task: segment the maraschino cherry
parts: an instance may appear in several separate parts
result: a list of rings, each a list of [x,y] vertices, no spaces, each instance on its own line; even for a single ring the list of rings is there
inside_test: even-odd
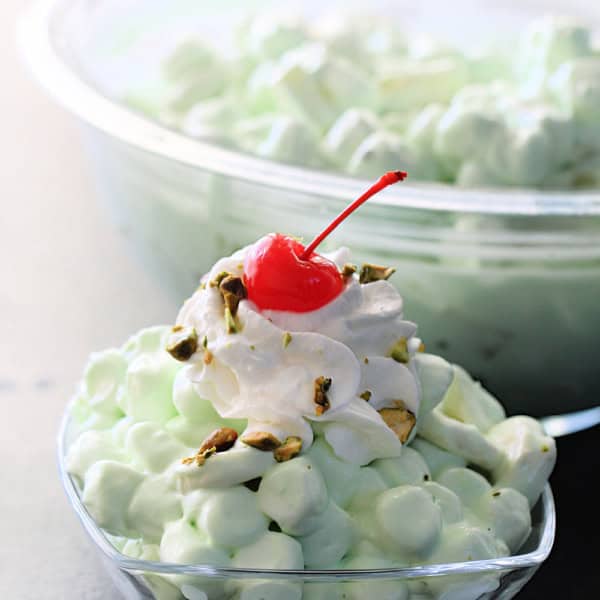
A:
[[[316,247],[343,221],[369,198],[389,185],[405,179],[407,175],[404,171],[393,171],[385,174],[370,188],[341,213],[306,247],[294,238],[281,234],[269,234],[253,245],[245,259],[244,268],[244,281],[249,299],[261,310],[269,309],[301,313],[316,310],[324,306],[340,295],[345,286],[344,280],[336,265],[331,261],[315,252]]]

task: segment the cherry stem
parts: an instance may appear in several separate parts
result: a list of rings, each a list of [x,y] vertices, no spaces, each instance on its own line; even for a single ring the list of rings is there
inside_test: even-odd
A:
[[[407,176],[407,173],[403,171],[391,171],[386,173],[362,195],[337,216],[320,234],[318,234],[310,244],[306,246],[299,258],[301,260],[307,260],[322,241],[348,217],[353,212],[371,197],[388,186],[404,180]]]

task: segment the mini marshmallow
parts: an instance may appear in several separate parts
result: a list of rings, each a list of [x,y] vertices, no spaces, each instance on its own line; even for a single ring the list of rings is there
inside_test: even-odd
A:
[[[140,468],[156,473],[163,471],[173,462],[186,456],[186,447],[158,425],[151,422],[141,422],[131,426],[127,434],[125,443],[127,451],[131,456],[135,464]]]
[[[184,113],[197,103],[221,92],[225,85],[227,74],[226,64],[217,54],[200,39],[191,38],[179,44],[163,65],[163,72],[165,77],[174,87],[172,97],[169,103],[169,108],[176,113]]]
[[[127,518],[127,512],[135,492],[143,479],[143,475],[128,466],[112,460],[102,460],[97,462],[88,469],[85,479],[82,499],[89,512],[100,527],[115,535],[121,535],[128,536],[132,529]]]
[[[94,463],[104,460],[109,460],[119,462],[125,462],[126,458],[124,454],[114,443],[110,432],[106,431],[89,430],[82,433],[73,443],[69,448],[66,459],[66,468],[69,473],[83,480],[87,471]]]
[[[174,381],[173,390],[173,403],[180,415],[186,418],[190,423],[197,424],[203,424],[209,422],[219,422],[221,418],[209,401],[201,398],[196,391],[194,386],[189,377],[189,370],[185,367],[177,373]]]
[[[428,560],[432,563],[456,562],[491,559],[499,556],[497,544],[490,533],[479,528],[470,525],[463,521],[449,525],[445,528],[439,544]]]
[[[429,102],[438,102],[445,103],[451,99],[454,93],[467,83],[467,70],[464,62],[458,56],[448,56],[444,57],[436,57],[420,60],[412,60],[406,59],[386,61],[381,67],[377,79],[377,89],[380,106],[384,109],[391,110],[408,110],[414,107],[420,108]]]
[[[316,439],[306,455],[320,470],[323,476],[330,497],[336,504],[343,508],[347,507],[358,485],[358,478],[362,470],[358,465],[351,464],[335,455],[331,447],[321,437]]]
[[[437,482],[427,481],[421,484],[424,489],[431,495],[440,509],[441,514],[444,525],[461,521],[464,517],[461,501],[457,495],[450,489],[441,485]]]
[[[373,112],[365,108],[351,108],[342,113],[329,130],[326,135],[323,143],[326,151],[333,161],[342,166],[346,164],[360,144],[370,135],[376,132],[380,127],[378,120]]]
[[[491,493],[492,487],[488,481],[480,474],[468,468],[454,467],[443,471],[437,479],[438,483],[454,492],[460,499],[464,506],[474,510],[478,505],[481,497],[488,493]]]
[[[501,404],[463,369],[454,365],[454,382],[449,388],[440,407],[446,415],[461,422],[474,425],[480,431],[485,433],[494,425],[506,418],[506,414]]]
[[[298,119],[287,117],[278,117],[273,123],[266,137],[255,149],[257,155],[294,164],[299,164],[309,166],[324,166],[325,160],[321,155],[318,138],[306,123]]]
[[[328,504],[327,488],[318,467],[311,462],[307,457],[300,457],[293,460],[277,464],[264,474],[263,478],[258,491],[258,500],[261,510],[278,524],[282,531],[295,535],[306,535],[315,530],[319,523],[319,516],[326,508]]]
[[[298,538],[302,546],[305,564],[306,568],[322,569],[333,568],[340,561],[350,548],[353,540],[353,524],[348,514],[331,501],[323,514],[318,528],[310,534]]]
[[[394,487],[411,484],[417,485],[430,479],[431,475],[427,464],[418,452],[409,446],[404,446],[399,457],[375,460],[371,465],[382,477],[388,487]]]
[[[411,445],[415,450],[419,452],[427,464],[431,474],[434,479],[438,479],[441,473],[448,468],[459,467],[466,467],[467,461],[461,457],[446,451],[418,436],[413,441]]]
[[[389,542],[392,548],[411,555],[422,556],[427,556],[436,545],[442,529],[442,511],[430,493],[424,488],[408,485],[403,485],[386,491],[377,498],[375,510],[380,535]]]
[[[181,500],[165,475],[147,477],[140,484],[133,495],[127,513],[127,521],[129,525],[143,536],[145,541],[159,542],[161,538],[166,523],[180,519],[182,515]]]
[[[529,504],[533,506],[541,494],[556,461],[556,445],[554,439],[546,435],[540,423],[531,417],[523,416],[515,416],[502,421],[489,430],[486,438],[497,447],[503,449],[504,459],[493,468],[492,475],[495,485],[499,487],[511,487],[517,490],[527,497]]]
[[[417,353],[414,358],[414,361],[421,384],[421,398],[419,408],[419,418],[430,412],[439,404],[447,393],[455,377],[455,373],[452,366],[441,357],[435,355],[424,353]]]
[[[166,352],[158,354],[143,353],[132,361],[128,369],[126,379],[126,390],[121,405],[126,414],[134,417],[138,420],[145,420],[163,423],[178,414],[172,402],[172,388],[175,377],[180,365]]]
[[[114,349],[105,352],[92,354],[85,369],[84,378],[84,387],[90,408],[94,411],[111,416],[122,416],[121,411],[117,404],[117,397],[119,389],[124,384],[127,368],[127,360],[119,350]]]
[[[412,172],[417,166],[414,154],[407,144],[399,136],[381,132],[377,132],[368,136],[358,147],[352,155],[346,169],[350,174],[366,178],[373,178],[378,176],[382,173],[391,170],[397,170],[399,166]]]
[[[195,517],[197,524],[206,532],[212,543],[218,546],[230,548],[245,546],[254,542],[267,531],[269,520],[259,509],[257,495],[243,486],[235,486],[227,489],[216,490],[205,499]],[[194,517],[194,512],[190,516]]]
[[[419,434],[426,440],[475,464],[487,469],[493,469],[500,464],[504,456],[502,450],[487,439],[474,425],[458,421],[444,414],[438,405],[435,409],[421,419],[419,426]]]
[[[277,569],[304,569],[304,560],[300,543],[291,537],[282,533],[266,532],[255,542],[236,551],[232,560],[232,566],[238,568]]]
[[[205,564],[224,567],[229,566],[230,560],[226,553],[220,549],[212,547],[204,534],[185,520],[181,519],[170,523],[166,527],[160,543],[160,560],[166,562],[185,564]]]
[[[500,488],[484,493],[480,500],[476,512],[486,523],[490,523],[494,535],[499,539],[505,542],[511,553],[516,553],[531,532],[531,518],[528,500],[524,495],[512,488]]]

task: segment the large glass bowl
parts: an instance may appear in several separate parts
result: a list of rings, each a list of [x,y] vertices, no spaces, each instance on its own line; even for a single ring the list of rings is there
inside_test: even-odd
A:
[[[445,185],[404,183],[376,197],[340,227],[328,244],[351,246],[356,260],[390,264],[398,268],[393,280],[404,296],[406,317],[416,322],[428,349],[463,365],[501,398],[511,412],[540,416],[596,406],[600,397],[600,191],[556,193],[513,189],[459,189]],[[137,114],[115,99],[130,79],[157,67],[159,48],[171,37],[190,30],[227,33],[228,18],[240,7],[240,2],[200,2],[141,0],[40,0],[22,18],[20,44],[37,80],[81,121],[84,143],[91,159],[99,190],[119,225],[160,279],[180,300],[191,293],[203,272],[219,257],[271,231],[284,231],[309,239],[364,189],[368,182],[320,171],[289,167],[186,137]],[[516,26],[547,8],[564,6],[569,12],[594,12],[589,2],[487,2],[474,10],[471,3],[369,2],[369,11],[392,4],[415,25],[431,21],[437,29],[470,28],[485,34],[486,29]]]
[[[90,515],[83,503],[76,483],[67,472],[65,460],[72,434],[68,409],[64,416],[58,440],[58,459],[60,475],[69,502],[101,557],[116,586],[128,600],[226,600],[234,599],[253,600],[355,600],[369,598],[380,600],[507,600],[514,597],[531,578],[550,553],[554,541],[556,518],[553,497],[548,484],[532,512],[532,532],[517,555],[494,559],[399,568],[360,570],[275,570],[220,568],[213,565],[184,565],[134,559],[118,552]]]

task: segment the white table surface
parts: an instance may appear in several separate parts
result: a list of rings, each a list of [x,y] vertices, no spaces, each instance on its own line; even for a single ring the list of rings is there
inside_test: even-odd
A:
[[[5,600],[110,600],[119,598],[67,503],[58,480],[55,457],[55,437],[60,417],[90,351],[122,343],[129,334],[145,325],[173,321],[177,307],[131,257],[124,242],[95,201],[94,191],[80,150],[76,123],[37,88],[18,58],[14,40],[15,17],[24,0],[0,0],[0,170],[1,191],[0,244],[0,400],[2,419],[0,423],[0,599]]]

